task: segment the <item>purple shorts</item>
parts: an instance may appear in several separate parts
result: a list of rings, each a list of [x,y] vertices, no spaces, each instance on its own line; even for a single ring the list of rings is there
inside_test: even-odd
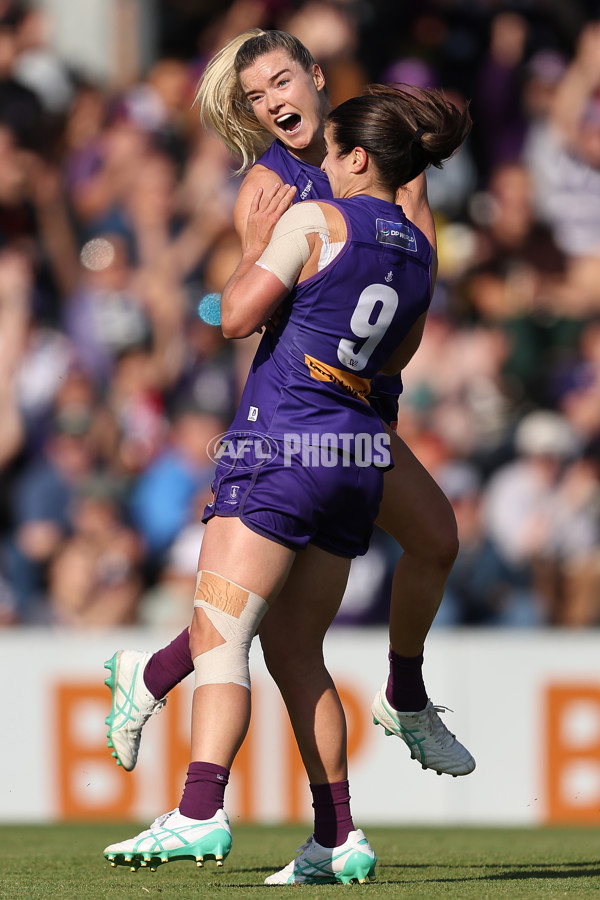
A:
[[[294,550],[303,548],[310,542],[324,550],[338,556],[350,558],[366,554],[381,500],[383,485],[383,470],[374,465],[359,466],[341,456],[333,465],[303,465],[300,457],[292,457],[287,466],[281,451],[275,458],[254,466],[250,465],[247,455],[242,463],[218,462],[213,485],[214,500],[205,507],[203,521],[207,523],[213,516],[238,517],[251,530]]]

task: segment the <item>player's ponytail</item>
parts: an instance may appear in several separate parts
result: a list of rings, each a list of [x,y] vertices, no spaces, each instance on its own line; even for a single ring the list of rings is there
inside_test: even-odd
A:
[[[460,147],[470,131],[472,123],[467,103],[461,111],[439,91],[409,89],[405,90],[387,85],[372,84],[366,88],[364,94],[344,102],[329,114],[328,121],[333,127],[334,138],[342,156],[347,155],[357,146],[362,146],[373,160],[384,184],[394,191],[415,178],[430,165],[441,168],[444,162]]]

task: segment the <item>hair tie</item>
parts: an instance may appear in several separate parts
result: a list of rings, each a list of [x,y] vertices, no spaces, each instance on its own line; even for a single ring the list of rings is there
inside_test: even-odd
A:
[[[421,140],[422,136],[425,132],[425,129],[422,127],[418,127],[416,130],[412,140],[412,144],[417,144],[420,146],[422,146]]]

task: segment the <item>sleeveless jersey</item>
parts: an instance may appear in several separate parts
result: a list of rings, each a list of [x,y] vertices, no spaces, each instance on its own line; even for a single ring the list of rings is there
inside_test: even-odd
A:
[[[277,139],[271,145],[255,163],[270,169],[279,176],[283,183],[295,185],[297,190],[293,203],[308,199],[313,200],[332,199],[331,188],[327,176],[320,168],[303,162],[295,157],[286,149],[284,144]]]
[[[277,174],[284,184],[296,185],[297,191],[293,203],[304,200],[330,200],[333,196],[327,176],[321,169],[311,164],[303,162],[292,155],[281,141],[276,139],[256,162]],[[398,374],[393,376],[376,375],[372,383],[369,401],[384,420],[389,423],[397,418],[396,408],[398,397],[402,392],[402,375]]]
[[[236,417],[230,430],[240,432],[260,432],[280,441],[291,432],[312,434],[315,444],[323,434],[381,434],[381,420],[368,401],[370,382],[430,304],[432,248],[424,234],[409,222],[398,205],[364,195],[350,199],[326,201],[341,211],[347,225],[347,238],[341,252],[319,272],[297,285],[283,304],[281,322],[273,333],[265,332],[254,359]]]

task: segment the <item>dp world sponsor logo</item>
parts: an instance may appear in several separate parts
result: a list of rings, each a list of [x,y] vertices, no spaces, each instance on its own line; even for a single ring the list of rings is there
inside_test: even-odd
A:
[[[230,431],[218,435],[207,445],[207,455],[215,462],[248,469],[258,468],[268,464],[274,460],[278,454],[278,447],[275,441],[267,436],[258,432],[249,433]]]
[[[416,252],[417,248],[416,237],[414,232],[410,226],[403,223],[397,223],[377,218],[376,222],[377,234],[377,240],[382,243],[395,245],[411,252]]]

